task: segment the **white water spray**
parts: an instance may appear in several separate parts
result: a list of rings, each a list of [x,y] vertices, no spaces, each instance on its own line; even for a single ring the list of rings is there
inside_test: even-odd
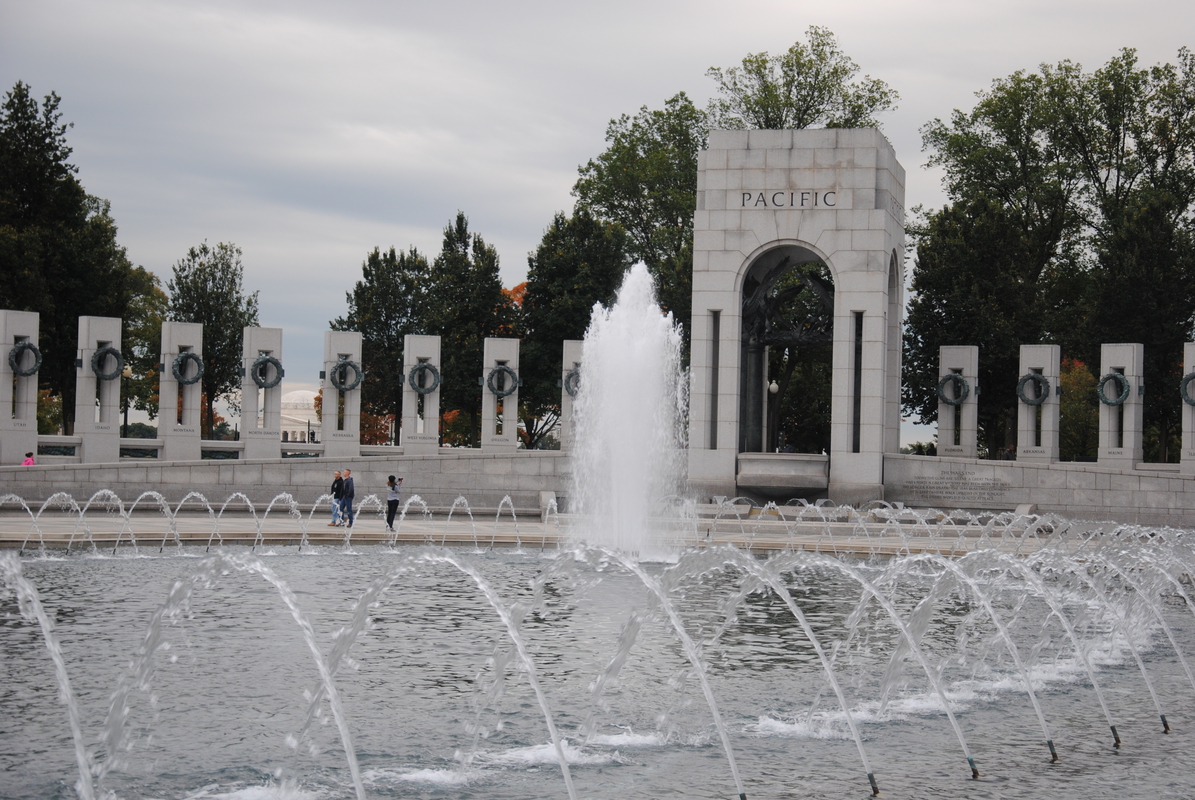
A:
[[[574,406],[572,511],[579,515],[574,534],[586,542],[648,557],[660,552],[665,542],[663,517],[675,515],[675,506],[668,506],[669,498],[675,499],[683,480],[687,383],[681,371],[681,332],[670,314],[663,313],[655,300],[652,280],[645,266],[639,263],[629,271],[611,309],[595,306],[583,344],[580,385]]]

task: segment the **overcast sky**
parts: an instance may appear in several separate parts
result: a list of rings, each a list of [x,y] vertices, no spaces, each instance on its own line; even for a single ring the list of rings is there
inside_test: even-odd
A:
[[[360,264],[372,247],[417,247],[432,257],[439,249],[442,229],[459,208],[500,255],[505,285],[524,280],[528,257],[556,211],[570,209],[578,165],[601,152],[608,120],[685,91],[703,106],[714,90],[705,70],[738,64],[748,52],[783,52],[813,24],[829,27],[863,72],[885,80],[902,95],[898,110],[883,117],[883,128],[909,174],[905,206],[942,204],[938,176],[922,168],[919,129],[925,122],[973,104],[974,92],[1015,71],[1070,58],[1094,70],[1123,47],[1137,48],[1142,64],[1173,61],[1195,27],[1190,0],[1023,2],[803,0],[536,2],[455,1],[425,2],[200,2],[0,0],[0,89],[24,80],[38,97],[57,91],[80,179],[90,193],[108,199],[130,259],[166,277],[187,248],[202,241],[231,241],[243,248],[246,288],[261,290],[261,324],[285,328],[286,387],[315,389],[327,321],[346,312],[345,293],[360,275]]]

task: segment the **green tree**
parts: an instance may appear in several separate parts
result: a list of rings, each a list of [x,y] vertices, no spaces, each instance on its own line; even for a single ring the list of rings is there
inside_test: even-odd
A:
[[[123,404],[147,412],[151,419],[157,416],[159,399],[159,376],[158,367],[161,354],[161,326],[168,313],[170,302],[157,275],[137,266],[131,277],[132,297],[124,317],[123,348],[126,364],[133,375],[126,382]]]
[[[191,248],[173,267],[173,276],[166,286],[170,296],[169,316],[172,321],[203,323],[203,358],[205,368],[201,384],[206,408],[205,435],[210,437],[216,423],[214,401],[222,397],[235,409],[239,408],[239,395],[243,349],[243,327],[258,326],[258,293],[245,294],[242,287],[243,278],[242,251],[233,244],[222,242],[211,248],[205,240],[200,246]]]
[[[364,379],[362,387],[363,411],[378,417],[392,416],[401,420],[403,387],[405,379],[403,368],[403,344],[406,335],[424,333],[427,324],[425,306],[429,277],[429,266],[426,258],[413,247],[399,254],[392,246],[385,254],[375,247],[362,264],[362,278],[346,296],[349,313],[330,322],[331,330],[356,331],[362,333]]]
[[[606,134],[607,150],[578,169],[580,177],[573,189],[579,207],[599,218],[620,224],[627,232],[630,257],[645,262],[656,281],[658,300],[684,326],[686,338],[690,321],[693,219],[696,208],[697,155],[707,146],[709,125],[706,115],[682,92],[667,100],[663,110],[649,110],[645,105],[634,118],[625,114],[609,123]]]
[[[1146,460],[1159,462],[1178,461],[1182,406],[1176,390],[1182,378],[1183,343],[1190,339],[1195,318],[1195,254],[1190,227],[1176,225],[1170,214],[1172,199],[1155,193],[1138,190],[1134,195],[1135,205],[1117,210],[1123,215],[1099,243],[1093,275],[1087,330],[1089,357],[1098,356],[1099,342],[1141,342],[1144,346],[1143,377],[1146,389],[1144,427],[1153,434],[1146,438]]]
[[[926,422],[937,420],[939,349],[942,345],[975,345],[979,347],[979,384],[983,391],[979,412],[980,436],[989,453],[1015,442],[1016,395],[1012,390],[1019,378],[1019,344],[1040,342],[1043,334],[1045,300],[1026,274],[1031,265],[1021,228],[1006,214],[1003,203],[982,199],[959,202],[931,215],[919,234],[911,297],[906,318],[903,405]]]
[[[79,315],[123,316],[130,298],[132,266],[116,240],[116,228],[107,202],[88,195],[76,177],[77,168],[68,161],[72,151],[65,141],[69,125],[61,123],[60,98],[53,92],[39,105],[26,84],[17,82],[0,107],[0,295],[6,308],[39,312],[39,342],[44,358],[38,382],[61,399],[63,432],[72,433],[74,419],[78,320]]]
[[[894,109],[899,96],[884,81],[867,76],[855,81],[859,66],[839,48],[833,33],[825,27],[811,26],[806,33],[807,43],[795,42],[784,54],[772,56],[765,52],[746,55],[740,67],[710,68],[706,74],[717,82],[720,96],[711,101],[709,111],[716,127],[728,129],[802,129],[812,127],[878,127],[877,114]]]
[[[570,218],[557,212],[536,250],[528,259],[528,278],[521,305],[520,322],[523,338],[520,354],[520,370],[524,383],[520,396],[527,448],[535,448],[559,418],[560,391],[559,383],[563,354],[563,340],[584,338],[594,304],[610,305],[630,263],[627,235],[620,225],[597,219],[584,208],[578,208]]]
[[[1090,279],[1081,353],[1088,363],[1097,363],[1100,342],[1139,342],[1145,345],[1145,417],[1147,461],[1176,460],[1180,418],[1174,388],[1181,377],[1182,342],[1190,338],[1195,315],[1195,255],[1192,214],[1195,209],[1195,56],[1185,47],[1179,53],[1178,64],[1139,68],[1135,51],[1126,49],[1091,75],[1070,61],[1045,70],[1058,116],[1052,137],[1083,180],[1078,206],[1086,221]]]
[[[1182,341],[1189,337],[1195,316],[1195,292],[1192,285],[1192,215],[1195,199],[1195,59],[1184,47],[1177,64],[1138,69],[1134,51],[1125,50],[1094,74],[1069,61],[993,82],[971,112],[954,111],[949,124],[936,119],[922,130],[931,165],[942,167],[952,205],[929,217],[929,224],[912,231],[919,247],[914,282],[923,311],[908,317],[905,408],[930,420],[936,408],[926,391],[937,370],[933,354],[938,344],[963,344],[971,328],[942,329],[938,319],[959,301],[963,285],[920,276],[922,270],[952,269],[931,254],[953,248],[958,270],[975,275],[975,290],[1010,292],[1031,312],[1032,320],[1013,314],[1018,340],[989,336],[980,364],[1010,363],[1019,344],[1049,341],[1061,344],[1064,354],[1097,364],[1102,342],[1137,341],[1146,345],[1146,427],[1156,431],[1151,459],[1171,458],[1178,409],[1170,390],[1176,379]],[[986,218],[998,211],[1007,234],[993,238],[980,231],[991,226],[977,224],[973,235],[958,239],[960,225],[948,222],[961,209],[982,209]],[[999,383],[986,383],[980,422],[999,418],[1010,376],[1002,369],[990,375]],[[1001,300],[983,297],[987,306],[1002,307]],[[1002,278],[979,272],[1003,272]]]
[[[1082,181],[1081,210],[1094,238],[1109,239],[1120,225],[1130,224],[1127,211],[1140,203],[1135,197],[1142,191],[1154,195],[1154,202],[1164,199],[1171,219],[1189,223],[1195,196],[1195,55],[1187,47],[1179,50],[1177,66],[1169,64],[1139,69],[1135,50],[1126,48],[1101,69],[1086,74],[1078,64],[1066,60],[1053,67],[1043,66],[1042,71],[1049,90],[1053,117],[1050,140]]]
[[[458,211],[456,219],[445,228],[441,251],[430,268],[426,307],[429,334],[441,336],[442,382],[441,391],[442,413],[457,411],[468,420],[468,435],[459,443],[477,447],[480,441],[481,391],[477,383],[485,338],[514,335],[514,319],[499,278],[499,260],[496,250],[485,243],[481,236],[470,232],[466,215]]]
[[[980,386],[985,389],[980,406],[979,425],[983,449],[992,453],[1015,441],[1016,393],[999,389],[1016,385],[1020,345],[1050,339],[1052,329],[1071,344],[1077,343],[1077,320],[1084,316],[1075,301],[1086,294],[1087,274],[1075,265],[1081,220],[1074,203],[1081,186],[1072,166],[1050,139],[1055,117],[1045,77],[1018,72],[977,94],[978,102],[970,112],[955,110],[948,124],[937,118],[921,129],[930,165],[944,169],[944,184],[953,203],[909,228],[917,253],[905,337],[903,406],[926,422],[936,421],[939,348],[944,345],[978,345],[980,349]]]
[[[156,426],[152,426],[145,423],[133,422],[128,425],[127,438],[134,438],[150,439],[157,438],[158,430]]]
[[[991,90],[977,93],[978,101],[970,112],[954,111],[948,124],[937,118],[922,128],[924,148],[929,152],[928,165],[944,170],[944,185],[953,202],[972,202],[981,198],[999,204],[1003,218],[1020,232],[1025,263],[1019,269],[1029,281],[1036,283],[1061,251],[1072,245],[1082,220],[1074,205],[1082,185],[1071,164],[1051,140],[1051,130],[1057,121],[1045,78],[1018,72],[1008,78],[994,81]]]

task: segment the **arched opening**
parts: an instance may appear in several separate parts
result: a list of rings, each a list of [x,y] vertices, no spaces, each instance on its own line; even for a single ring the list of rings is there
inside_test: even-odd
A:
[[[782,245],[759,255],[745,272],[742,289],[740,452],[824,453],[830,449],[834,286],[831,271],[818,254],[798,245]]]

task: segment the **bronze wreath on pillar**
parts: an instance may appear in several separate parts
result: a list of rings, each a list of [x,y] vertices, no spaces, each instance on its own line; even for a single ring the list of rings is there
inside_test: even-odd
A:
[[[580,387],[580,382],[581,376],[579,367],[573,367],[565,376],[563,382],[563,387],[570,397],[576,397]]]
[[[1050,382],[1044,375],[1030,371],[1019,379],[1016,390],[1018,398],[1025,404],[1038,407],[1044,403],[1050,392]],[[1025,389],[1030,382],[1035,386],[1036,396],[1031,397],[1026,394]]]
[[[109,381],[120,377],[124,367],[124,360],[122,354],[115,348],[111,346],[106,346],[96,350],[90,360],[91,369],[98,379],[102,381]],[[112,370],[105,372],[102,368],[103,363],[109,356],[114,357],[116,363]]]
[[[408,382],[411,388],[419,394],[426,395],[437,390],[441,382],[441,375],[437,367],[429,362],[419,362],[409,371]],[[431,376],[424,385],[423,380],[424,375]]]
[[[1130,391],[1130,383],[1122,373],[1112,372],[1107,374],[1102,378],[1097,386],[1097,393],[1100,401],[1104,404],[1114,406],[1121,405],[1128,399]],[[1109,382],[1113,382],[1117,384],[1119,388],[1119,394],[1115,397],[1109,397],[1105,392],[1105,387]]]
[[[486,380],[486,385],[493,394],[500,398],[508,396],[516,391],[520,382],[517,373],[507,365],[499,365],[490,372]],[[499,377],[503,379],[501,388],[499,388]]]
[[[954,406],[959,406],[967,399],[970,393],[969,384],[961,374],[951,373],[944,376],[939,382],[937,388],[937,396],[941,402]],[[953,395],[947,394],[946,388],[948,384],[952,387]]]
[[[259,388],[266,389],[278,386],[284,376],[284,371],[279,359],[272,356],[263,354],[254,361],[250,369],[250,377]],[[273,366],[275,374],[272,380],[267,380],[268,366]]]
[[[348,359],[341,359],[333,368],[330,375],[330,380],[334,388],[343,392],[351,391],[359,387],[363,379],[363,371],[357,363]],[[354,374],[353,380],[349,380],[347,374],[351,370]]]
[[[42,354],[36,345],[28,341],[24,341],[16,344],[10,351],[8,355],[8,362],[14,374],[21,377],[28,377],[36,374],[42,363]],[[32,366],[28,368],[21,368],[20,363],[22,356],[27,351],[32,352],[34,356],[34,361]]]
[[[191,385],[200,381],[204,373],[204,363],[202,357],[191,351],[185,351],[177,355],[173,361],[171,367],[172,375],[179,384],[186,385]],[[190,377],[183,377],[188,362],[193,362],[197,367],[195,375]]]

